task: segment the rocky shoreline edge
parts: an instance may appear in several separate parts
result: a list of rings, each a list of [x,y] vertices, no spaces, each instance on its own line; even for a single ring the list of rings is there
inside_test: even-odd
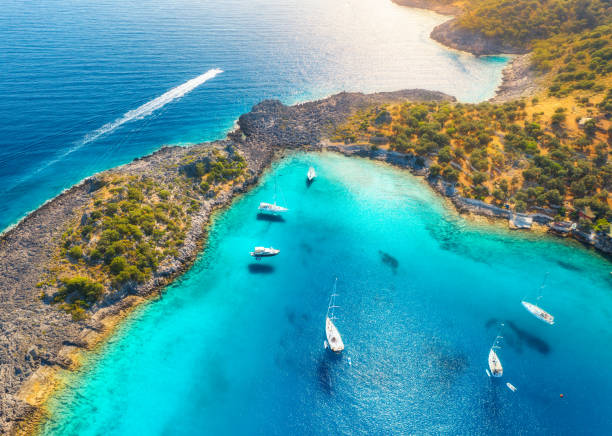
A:
[[[536,74],[531,65],[530,52],[523,49],[495,41],[477,33],[458,28],[457,23],[457,18],[452,18],[435,27],[430,34],[430,38],[448,48],[465,52],[478,56],[503,55],[515,55],[502,72],[502,80],[496,91],[495,96],[489,101],[499,103],[532,96],[542,89]],[[447,15],[455,17],[463,13],[463,8],[450,3],[446,4],[433,3],[427,0],[391,0],[396,4],[407,7],[430,10],[443,15]]]

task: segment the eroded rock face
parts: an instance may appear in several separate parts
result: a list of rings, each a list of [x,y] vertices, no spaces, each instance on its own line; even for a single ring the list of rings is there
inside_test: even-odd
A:
[[[526,54],[527,50],[513,46],[492,38],[485,37],[483,34],[460,28],[457,19],[452,19],[435,27],[430,35],[431,38],[449,47],[459,50],[469,52],[478,56],[500,54]]]
[[[455,97],[439,92],[416,89],[372,94],[354,93],[340,93],[325,99],[287,107],[277,100],[267,100],[258,104],[248,113],[241,116],[238,122],[241,131],[250,141],[265,142],[274,147],[294,148],[305,145],[316,145],[331,128],[343,122],[353,110],[379,104],[402,101],[455,101]]]

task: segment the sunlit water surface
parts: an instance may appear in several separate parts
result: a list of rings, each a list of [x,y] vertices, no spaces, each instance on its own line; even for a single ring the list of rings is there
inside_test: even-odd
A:
[[[287,104],[322,97],[344,90],[369,92],[416,88],[444,91],[464,101],[480,101],[494,95],[506,57],[476,57],[446,49],[428,38],[432,28],[449,17],[395,5],[388,0],[179,0],[163,1],[119,0],[44,0],[33,2],[5,0],[0,9],[0,200],[0,230],[83,178],[150,152],[167,143],[185,143],[222,138],[238,117],[263,98],[278,98]],[[154,111],[133,111],[176,87],[217,67],[225,71],[182,95],[167,96]],[[132,119],[96,137],[98,130],[125,117]]]

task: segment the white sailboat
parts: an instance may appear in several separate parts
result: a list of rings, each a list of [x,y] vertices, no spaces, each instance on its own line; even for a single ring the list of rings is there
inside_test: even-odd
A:
[[[535,305],[525,301],[521,301],[521,304],[533,315],[539,319],[551,325],[554,325],[554,317],[539,307]]]
[[[311,182],[317,177],[316,172],[313,166],[310,166],[307,174],[307,178],[309,182]]]
[[[344,350],[344,344],[340,334],[337,328],[333,322],[336,319],[334,315],[334,309],[339,307],[335,305],[336,289],[337,279],[335,280],[333,292],[330,297],[326,318],[326,323],[325,328],[327,341],[326,341],[325,345],[329,347],[333,352],[339,353]]]
[[[495,350],[500,348],[498,345],[498,341],[503,337],[498,334],[496,337],[494,342],[490,350],[488,357],[488,362],[490,373],[493,377],[501,377],[503,374],[503,367],[499,358]]]
[[[503,374],[503,368],[498,356],[493,348],[491,348],[488,357],[488,361],[490,372],[493,377],[501,377]]]
[[[272,203],[261,202],[258,207],[259,213],[272,214],[276,215],[277,214],[286,212],[290,209],[277,205],[276,199],[277,195],[277,184],[275,179],[275,191],[274,198]]]
[[[554,317],[543,309],[536,305],[523,300],[521,303],[525,309],[537,318],[549,324],[550,325],[554,325]],[[544,288],[549,273],[547,273],[540,288],[540,292]],[[543,297],[540,295],[536,301],[540,301],[538,300]]]

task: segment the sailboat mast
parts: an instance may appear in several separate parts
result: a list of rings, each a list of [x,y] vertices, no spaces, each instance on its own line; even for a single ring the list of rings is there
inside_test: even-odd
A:
[[[546,285],[546,282],[548,278],[549,274],[549,272],[548,271],[545,275],[545,276],[539,290],[540,291],[540,295],[537,297],[536,301],[539,301],[542,297],[541,292],[542,294],[542,291]]]
[[[333,291],[330,297],[330,300],[328,306],[327,317],[331,319],[335,319],[334,314],[334,310],[337,306],[335,304],[335,297],[337,296],[336,292],[337,286],[337,279],[336,277],[334,284]]]

